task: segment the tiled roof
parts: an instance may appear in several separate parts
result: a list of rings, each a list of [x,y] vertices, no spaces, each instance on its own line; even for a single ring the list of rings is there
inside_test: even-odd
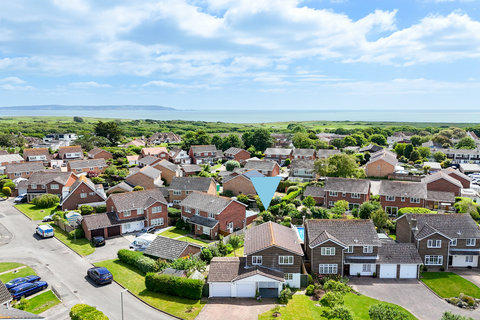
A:
[[[18,309],[12,307],[7,309],[3,306],[0,305],[0,319],[45,319],[45,317],[25,311]]]
[[[313,247],[322,242],[323,237],[316,239],[325,231],[340,242],[346,245],[373,245],[380,244],[380,242],[373,223],[371,220],[331,219],[307,219],[305,223],[309,241],[308,246]]]
[[[395,154],[385,149],[379,151],[372,154],[367,164],[367,165],[375,162],[379,160],[382,160],[394,166],[398,163],[398,161]]]
[[[245,242],[244,254],[248,255],[273,246],[281,248],[303,256],[303,251],[301,247],[299,238],[295,230],[273,222],[267,222],[249,229],[245,230]]]
[[[284,277],[284,273],[279,271],[274,270],[259,266],[245,268],[245,258],[231,257],[214,257],[211,262],[207,282],[232,282],[252,276],[259,275],[267,277],[281,282],[285,282]]]
[[[143,148],[141,152],[142,152],[143,156],[144,155],[158,154],[162,152],[168,153],[168,151],[166,147],[150,147],[148,148]]]
[[[139,155],[133,155],[131,156],[126,156],[127,160],[130,161],[137,161],[142,157]]]
[[[188,223],[196,225],[198,225],[209,228],[214,228],[218,223],[218,221],[212,218],[205,217],[198,215],[193,215],[192,217],[188,219]]]
[[[432,201],[437,201],[447,203],[454,203],[455,201],[455,194],[452,192],[432,191],[427,190],[427,200]]]
[[[468,238],[480,238],[480,231],[477,225],[469,214],[406,214],[398,219],[406,218],[410,225],[413,218],[417,218],[417,229],[414,233],[416,237],[424,225],[428,224],[432,228],[451,238],[463,239]]]
[[[224,154],[230,154],[235,155],[242,151],[242,150],[248,152],[249,154],[251,153],[245,150],[240,148],[231,147],[225,151],[224,150]]]
[[[428,224],[424,224],[417,232],[415,236],[416,239],[419,240],[429,236],[432,234],[437,233],[441,233],[440,231],[431,226],[427,223]]]
[[[122,211],[134,209],[139,208],[145,208],[155,201],[165,204],[167,203],[161,191],[157,189],[147,190],[137,191],[125,193],[112,194],[108,197],[113,200],[113,202],[117,211]]]
[[[307,186],[304,192],[304,197],[307,197],[311,195],[313,197],[324,197],[324,192],[325,194],[324,188],[320,187],[312,186]]]
[[[182,164],[181,167],[182,168],[184,172],[188,173],[193,172],[198,172],[202,171],[202,169],[199,165],[193,164]]]
[[[142,158],[138,160],[138,163],[145,165],[150,165],[155,162],[160,160],[158,159],[160,158],[156,158],[158,157],[148,155],[148,156]]]
[[[12,300],[12,297],[10,293],[2,281],[1,279],[0,282],[0,309],[2,305]]]
[[[440,171],[439,171],[427,176],[426,177],[422,179],[422,183],[428,184],[429,183],[436,181],[440,179],[443,179],[459,187],[459,188],[463,188],[462,184],[457,180],[453,177],[449,176],[447,173]]]
[[[7,150],[0,150],[0,156],[7,155],[9,154]]]
[[[466,180],[471,181],[470,177],[469,177],[460,171],[460,170],[449,167],[450,168],[442,169],[442,173],[443,172],[449,175],[453,175],[453,177],[457,176]]]
[[[209,177],[173,177],[173,178],[168,188],[170,190],[179,190],[196,191],[200,191],[205,192],[209,190],[210,186],[213,181],[213,179]]]
[[[378,254],[379,258],[376,263],[387,264],[422,264],[422,261],[417,249],[413,243],[385,243],[380,246],[378,250]]]
[[[6,153],[8,154],[0,154],[0,163],[9,162],[14,162],[23,161],[24,159],[23,157],[18,154],[10,154]]]
[[[196,146],[191,146],[193,153],[198,153],[213,152],[217,152],[217,149],[215,145],[194,145]]]
[[[280,155],[287,156],[291,154],[293,149],[281,148],[267,148],[264,153],[266,154],[264,155],[269,155],[271,154],[276,155]]]
[[[371,144],[369,144],[369,145],[360,149],[359,152],[364,152],[368,151],[372,153],[375,152],[382,150],[383,148],[379,146]]]
[[[6,164],[5,169],[6,173],[21,172],[29,172],[40,171],[44,171],[45,169],[42,163],[40,162],[28,162],[24,163],[18,163]]]
[[[144,175],[153,179],[157,179],[160,175],[161,177],[161,171],[158,170],[153,167],[149,166],[146,166],[138,170],[132,170],[132,173],[129,174],[126,179],[127,179],[134,175],[139,173],[144,174]]]
[[[274,161],[262,160],[256,161],[258,160],[251,160],[249,161],[248,161],[244,168],[247,170],[254,169],[256,170],[273,171],[273,170],[277,164],[277,166],[279,165],[275,162]]]
[[[208,212],[217,214],[222,212],[225,207],[230,204],[234,200],[230,198],[214,195],[196,191],[192,192],[180,203],[180,205],[191,208],[197,209]]]
[[[60,204],[61,205],[72,195],[76,188],[80,186],[81,184],[85,184],[87,186],[94,192],[104,200],[106,199],[104,195],[98,191],[98,190],[94,183],[85,176],[81,175],[72,185],[70,188],[70,192],[64,197],[63,198]],[[102,185],[102,189],[103,191],[103,187]]]
[[[100,148],[95,148],[89,151],[88,152],[89,155],[96,155],[102,152],[107,152],[111,154],[111,153],[107,151]]]
[[[137,217],[129,219],[119,219],[117,214],[114,212],[104,213],[94,214],[83,216],[83,220],[88,230],[92,230],[101,229],[132,222],[141,221],[146,220],[144,215]]]
[[[53,181],[60,183],[58,184],[66,185],[68,181],[72,175],[72,173],[71,172],[49,171],[36,172],[31,175],[29,179],[28,184],[36,184],[40,185],[43,184],[47,184]]]
[[[145,142],[141,140],[134,140],[132,141],[131,141],[125,144],[124,146],[128,146],[127,147],[131,145],[136,146],[145,146]]]
[[[145,249],[144,254],[167,260],[174,260],[180,257],[185,250],[188,246],[192,246],[201,248],[201,246],[188,242],[176,240],[161,236],[158,236],[153,240],[149,246]]]
[[[409,197],[424,199],[426,199],[427,195],[427,188],[425,184],[417,182],[399,181],[393,181],[383,180],[380,182],[379,195],[384,196]]]
[[[26,158],[31,156],[48,155],[49,155],[49,152],[47,148],[38,148],[34,149],[24,149],[23,154],[25,159]]]
[[[85,168],[102,167],[106,168],[107,166],[106,161],[102,158],[98,159],[82,160],[71,161],[68,163],[71,169],[81,169]]]
[[[311,246],[315,246],[320,244],[328,240],[333,241],[340,245],[342,245],[347,248],[347,244],[344,243],[338,239],[334,236],[330,234],[327,230],[325,230],[319,234],[312,242],[311,240]]]
[[[225,183],[231,180],[240,176],[244,177],[249,180],[250,180],[251,177],[264,177],[264,175],[257,171],[252,169],[253,170],[244,171],[244,169],[242,168],[243,170],[241,171],[237,171],[234,173],[224,177],[222,182]],[[239,173],[242,172],[244,173]]]
[[[129,184],[125,182],[122,182],[118,184],[114,186],[113,186],[107,190],[107,192],[111,192],[113,190],[117,188],[125,190],[126,192],[130,192],[133,191],[133,187],[129,185]]]
[[[155,167],[161,166],[159,167],[165,168],[171,171],[177,171],[179,168],[179,166],[167,160],[162,160],[161,162],[154,164],[154,168]],[[161,172],[163,170],[160,168]]]
[[[300,159],[293,159],[291,162],[290,171],[291,174],[294,169],[303,169],[312,170],[316,168],[314,166],[315,160],[301,159]]]
[[[146,140],[151,143],[152,142],[158,139],[161,142],[166,142],[167,140],[170,142],[177,142],[181,141],[181,137],[172,132],[166,133],[159,133],[157,132],[151,136]]]
[[[163,198],[168,198],[169,196],[169,192],[167,187],[159,187],[158,189],[163,193],[161,194],[165,197]]]
[[[67,153],[81,153],[81,155],[79,156],[83,157],[83,153],[81,146],[67,146],[65,147],[59,147],[58,153],[60,158],[64,158],[64,155]]]
[[[356,179],[340,178],[328,177],[325,183],[325,191],[332,191],[353,193],[368,194],[370,185],[370,180],[362,179]]]
[[[323,158],[328,157],[335,154],[339,154],[341,153],[340,150],[330,149],[319,149],[317,152],[317,158]]]
[[[315,149],[293,149],[292,154],[292,156],[314,156],[315,154]]]

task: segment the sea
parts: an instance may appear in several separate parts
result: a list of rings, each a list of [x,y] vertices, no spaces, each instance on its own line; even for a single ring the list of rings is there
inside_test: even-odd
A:
[[[164,110],[156,112],[141,110],[102,110],[100,106],[96,111],[74,110],[67,109],[63,110],[16,110],[12,108],[1,108],[0,117],[17,116],[72,116],[103,118],[134,119],[177,120],[241,123],[257,123],[303,121],[346,121],[399,122],[468,123],[480,123],[480,111],[442,110],[330,110],[172,110]]]

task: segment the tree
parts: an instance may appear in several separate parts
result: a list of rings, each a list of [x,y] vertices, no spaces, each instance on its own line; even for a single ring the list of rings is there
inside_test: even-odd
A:
[[[468,137],[464,137],[462,138],[461,138],[455,147],[455,148],[460,149],[474,149],[476,148],[476,144],[474,140],[472,138]]]
[[[132,191],[141,191],[145,190],[144,187],[140,186],[135,186]]]
[[[371,218],[376,228],[379,229],[383,228],[387,223],[388,221],[388,217],[387,213],[380,208],[375,211],[371,213]]]
[[[358,164],[355,156],[342,153],[330,156],[326,159],[320,159],[315,161],[314,165],[316,173],[322,176],[339,177],[345,177],[347,178],[355,176],[358,168]]]
[[[431,166],[426,165],[424,166],[423,167],[423,171],[425,175],[428,174],[429,170],[430,172]]]
[[[95,128],[95,132],[97,136],[103,137],[107,139],[110,143],[111,146],[116,146],[118,141],[120,140],[123,133],[121,128],[119,127],[115,121],[111,121],[107,122],[100,121],[96,124]]]
[[[293,139],[293,143],[296,149],[297,148],[306,149],[311,148],[314,144],[315,143],[314,140],[310,139],[308,134],[300,132],[298,132],[294,134]]]
[[[257,151],[263,151],[267,148],[271,147],[275,140],[270,134],[270,130],[261,128],[251,132],[246,132],[242,134],[242,139],[246,147],[254,146]]]
[[[349,206],[349,205],[348,201],[344,200],[340,200],[335,202],[334,207],[335,211],[340,212],[343,214],[344,213],[348,210]]]
[[[410,138],[411,143],[416,147],[420,146],[423,140],[423,138],[419,136],[415,135]]]
[[[230,160],[225,163],[225,167],[227,171],[232,171],[236,168],[240,168],[240,164],[239,162],[234,160]]]
[[[344,140],[344,146],[356,146],[357,144],[357,143],[356,139],[350,136],[346,136],[343,140]]]
[[[84,119],[80,117],[76,116],[74,116],[73,119],[74,123],[75,122],[81,123],[84,122]]]
[[[329,211],[325,208],[319,207],[311,207],[312,218],[315,219],[328,219],[328,215]]]
[[[356,143],[355,145],[357,146],[361,146],[365,144],[366,142],[366,140],[363,134],[359,133],[356,133],[351,135],[351,137],[355,139]]]
[[[223,139],[222,148],[222,150],[226,150],[232,147],[237,148],[243,148],[244,146],[243,142],[237,134],[231,134],[227,136]]]
[[[232,235],[231,237],[230,235],[229,243],[232,247],[234,250],[234,255],[236,258],[236,249],[240,248],[242,246],[242,242],[243,242],[240,236]]]
[[[289,165],[291,164],[291,160],[288,158],[286,159],[285,160],[284,164],[288,166]]]
[[[371,142],[376,144],[379,145],[387,145],[387,141],[384,135],[379,134],[375,134],[371,136],[370,139]]]
[[[409,159],[412,152],[413,152],[414,148],[412,144],[407,144],[405,147],[404,152],[404,156],[408,159]]]
[[[314,207],[316,204],[316,202],[314,198],[310,195],[304,199],[303,202],[304,205],[309,208]]]
[[[438,162],[441,162],[445,160],[446,158],[446,154],[442,153],[444,152],[438,151],[433,154],[434,159]]]
[[[431,139],[434,143],[435,142],[439,143],[443,145],[444,144],[448,144],[450,147],[452,144],[452,142],[447,136],[439,134],[435,134]]]
[[[418,160],[421,160],[422,158],[420,154],[417,150],[413,150],[410,155],[409,160],[414,162]]]
[[[2,189],[2,193],[5,197],[9,197],[11,194],[11,189],[8,187],[3,187]]]
[[[211,144],[215,145],[217,149],[221,150],[225,150],[221,148],[224,146],[223,145],[223,141],[221,137],[217,134],[216,134],[212,137],[211,142]]]
[[[404,156],[404,153],[406,145],[405,143],[400,143],[396,144],[394,150],[396,154],[397,152],[398,157]]]
[[[360,219],[370,219],[372,213],[377,210],[382,208],[379,202],[375,201],[368,201],[361,204],[359,211],[359,215]]]
[[[426,158],[430,157],[431,151],[430,153],[430,148],[426,147],[418,147],[417,150],[420,154],[421,158]]]
[[[338,149],[342,149],[345,145],[344,144],[344,140],[336,138],[331,141],[331,145],[335,146],[334,147]]]
[[[93,211],[93,207],[89,205],[81,205],[83,206],[79,206],[81,207],[79,208],[82,215],[87,215],[92,213]]]

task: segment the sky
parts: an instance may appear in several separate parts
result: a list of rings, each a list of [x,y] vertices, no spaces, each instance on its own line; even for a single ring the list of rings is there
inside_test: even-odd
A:
[[[0,11],[0,106],[60,104],[67,105],[158,105],[180,109],[261,110],[404,110],[477,109],[480,94],[480,0],[304,0],[167,0],[163,1],[85,0],[17,0],[4,2]]]

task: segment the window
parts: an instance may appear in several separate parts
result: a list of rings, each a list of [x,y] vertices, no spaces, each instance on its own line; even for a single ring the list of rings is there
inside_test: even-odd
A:
[[[46,185],[44,184],[41,185],[42,189],[46,189]]]
[[[173,190],[173,195],[181,195],[181,190]]]
[[[345,252],[346,253],[353,253],[354,249],[353,246],[348,246],[348,247]]]
[[[198,224],[197,226],[197,230],[200,230],[200,226]]]
[[[363,246],[363,253],[373,253],[373,246]]]
[[[190,191],[185,191],[185,194],[188,195],[192,192]]]
[[[173,204],[180,204],[181,202],[181,200],[173,200]]]
[[[293,256],[279,256],[279,264],[283,265],[286,264],[293,264],[293,260],[294,262]]]
[[[380,170],[381,168],[381,166],[379,165],[377,165],[377,170]]]
[[[338,265],[336,264],[320,264],[319,267],[319,274],[335,274],[337,273]]]
[[[336,191],[329,191],[329,195],[333,197],[337,197],[338,196],[338,192]]]
[[[358,193],[351,193],[351,198],[359,199],[360,198],[360,194]]]
[[[472,263],[473,261],[473,255],[468,255],[470,256],[465,256],[465,262],[468,263]]]
[[[125,211],[124,210],[123,215],[124,217],[131,216],[131,211],[129,210]]]
[[[332,207],[335,205],[335,201],[329,201],[329,206]]]
[[[363,264],[362,271],[363,272],[371,272],[371,264]]]
[[[428,240],[427,243],[427,248],[441,248],[441,240]]]
[[[90,196],[94,196],[95,194],[95,192],[90,192],[89,194]]]
[[[114,212],[114,208],[115,207],[111,206],[111,212]]]
[[[454,240],[450,241],[450,246],[457,246],[457,239],[452,239]]]
[[[54,184],[50,185],[50,187],[53,191],[54,189],[57,190],[59,189],[59,185],[57,184]]]
[[[420,198],[410,198],[410,203],[420,203]]]
[[[439,255],[426,255],[425,258],[425,265],[442,265],[443,263],[443,256]]]
[[[342,195],[342,197],[346,197],[346,192],[343,192]]]
[[[404,202],[405,201],[405,197],[401,197],[401,201]]]
[[[103,170],[103,166],[101,166],[97,168],[100,170]]]
[[[227,228],[229,229],[233,229],[233,222],[229,222],[228,224],[227,222]]]
[[[137,215],[143,215],[144,213],[144,209],[142,208],[138,208],[137,211]],[[152,221],[154,220],[156,219],[152,219]]]
[[[155,219],[151,219],[151,226],[159,226],[164,224],[164,218],[159,218]]]
[[[162,212],[162,207],[160,206],[156,206],[158,207],[152,207],[152,213],[158,213]]]
[[[208,214],[208,218],[216,219],[215,218],[215,213],[209,212]]]
[[[335,248],[333,247],[322,247],[321,250],[321,255],[335,255]]]
[[[395,201],[395,196],[386,196],[386,201]]]
[[[92,167],[88,169],[91,171],[94,171],[94,168]]]
[[[80,169],[76,169],[76,172],[82,172],[82,171],[81,167]]]
[[[87,193],[83,193],[83,191],[80,195],[81,198],[86,198],[87,197]]]
[[[31,184],[31,188],[33,189],[37,189],[37,185],[35,184]]]
[[[285,273],[284,275],[284,279],[287,281],[289,281],[293,280],[293,274],[291,273]]]
[[[191,213],[191,208],[187,207],[184,207],[184,211],[187,213]]]
[[[21,175],[21,173],[15,172],[14,175],[16,177],[20,177]]]
[[[475,246],[476,242],[476,239],[466,239],[466,246]]]
[[[252,265],[262,265],[262,256],[252,256]]]
[[[200,214],[200,210],[199,209],[195,209],[195,215],[199,215]]]

